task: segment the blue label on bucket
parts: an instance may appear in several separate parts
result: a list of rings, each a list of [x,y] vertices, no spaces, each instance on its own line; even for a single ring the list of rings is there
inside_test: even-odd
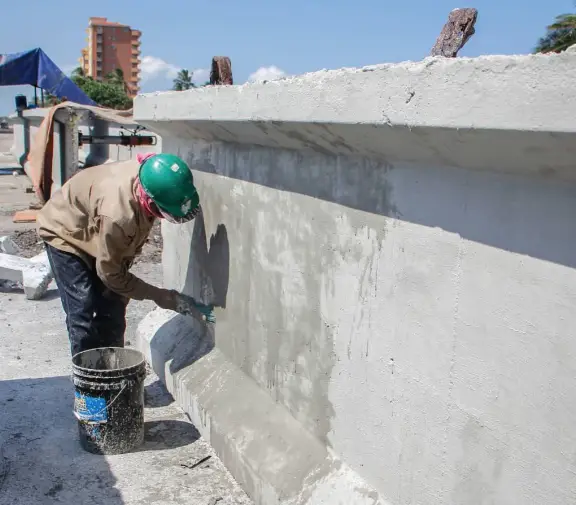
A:
[[[106,399],[101,397],[94,397],[83,395],[77,391],[75,393],[75,411],[78,418],[82,421],[95,423],[107,421],[107,410]]]

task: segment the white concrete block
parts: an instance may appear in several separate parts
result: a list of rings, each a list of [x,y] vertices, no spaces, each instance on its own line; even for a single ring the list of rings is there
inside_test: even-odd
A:
[[[147,315],[138,326],[136,344],[171,393],[237,480],[257,505],[391,505],[376,490],[298,422],[286,408],[273,401],[269,395],[213,345],[213,336],[210,329],[192,318],[161,309],[156,309]]]
[[[12,239],[8,236],[0,237],[0,253],[3,253],[12,255],[16,255],[19,253],[19,249]]]
[[[31,258],[30,259],[31,262],[38,264],[43,264],[49,268],[50,268],[50,266],[47,253],[45,250],[37,255]]]
[[[46,291],[53,277],[50,268],[37,257],[36,261],[7,254],[0,254],[0,279],[21,283],[23,287],[27,299],[36,300],[42,298]]]

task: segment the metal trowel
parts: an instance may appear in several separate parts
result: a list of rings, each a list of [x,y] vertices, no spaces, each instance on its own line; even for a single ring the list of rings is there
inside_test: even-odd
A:
[[[188,315],[202,320],[203,319],[208,323],[215,323],[214,309],[213,305],[206,305],[197,301],[191,296],[180,293],[178,294],[176,311],[184,315]]]

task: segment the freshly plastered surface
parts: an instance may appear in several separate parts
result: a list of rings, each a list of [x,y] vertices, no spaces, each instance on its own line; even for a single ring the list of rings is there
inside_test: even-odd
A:
[[[193,168],[204,211],[192,224],[163,226],[165,284],[218,306],[213,349],[206,350],[206,360],[216,353],[266,394],[258,397],[278,404],[349,469],[377,493],[373,500],[441,505],[477,503],[561,505],[573,501],[576,487],[575,372],[576,233],[575,132],[576,91],[572,85],[576,55],[497,57],[455,60],[430,59],[425,62],[318,73],[276,82],[138,97],[135,118],[163,135],[163,150],[181,155]],[[229,411],[211,405],[215,420],[243,423],[230,403]],[[238,479],[247,470],[241,459],[227,455],[225,440],[220,449]],[[197,380],[208,396],[220,397],[220,382]],[[170,341],[174,351],[193,344],[186,330]],[[275,489],[279,487],[260,469],[250,474]],[[258,494],[261,503],[277,503],[265,493]],[[251,458],[266,458],[264,445]],[[325,504],[336,496],[326,491]],[[246,402],[255,396],[238,394]]]

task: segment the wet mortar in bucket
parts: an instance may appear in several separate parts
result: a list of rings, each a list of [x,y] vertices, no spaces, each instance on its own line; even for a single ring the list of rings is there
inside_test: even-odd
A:
[[[131,349],[107,347],[85,351],[77,354],[72,358],[73,376],[75,391],[74,413],[78,421],[80,444],[89,453],[108,455],[130,452],[140,446],[144,440],[144,383],[146,368],[144,356],[138,351]]]

